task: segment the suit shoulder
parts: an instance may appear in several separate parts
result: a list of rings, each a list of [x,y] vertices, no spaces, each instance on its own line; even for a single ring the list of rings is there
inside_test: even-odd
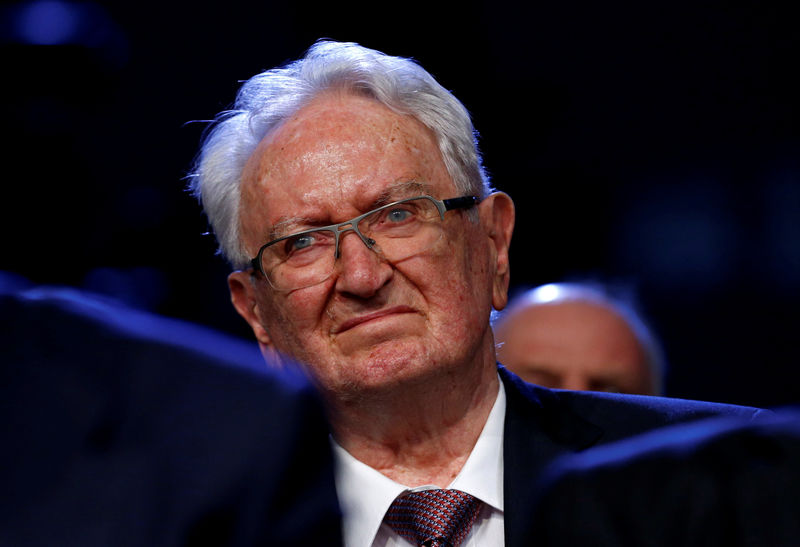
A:
[[[600,436],[600,442],[608,442],[672,424],[692,421],[715,416],[736,416],[747,420],[756,418],[770,411],[744,406],[662,397],[549,389],[525,382],[501,365],[497,369],[504,382],[508,396],[508,403],[514,417],[520,415],[520,420],[537,419],[545,424],[555,424],[551,428],[554,434],[560,434],[569,424],[586,423],[603,432]]]
[[[659,427],[717,416],[725,416],[749,419],[755,419],[769,412],[756,408],[729,404],[661,397],[636,395],[554,390],[555,395],[575,412],[590,421],[599,425],[615,439]]]

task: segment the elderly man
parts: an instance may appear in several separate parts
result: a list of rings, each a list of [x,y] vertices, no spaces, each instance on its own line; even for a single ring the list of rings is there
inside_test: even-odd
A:
[[[508,307],[493,323],[500,361],[526,381],[551,388],[657,395],[661,394],[664,358],[659,343],[642,319],[629,305],[605,291],[598,285],[586,283],[550,283],[526,291],[512,299]]]
[[[527,518],[527,509],[514,504],[543,467],[556,456],[673,421],[722,412],[752,415],[758,411],[696,403],[674,404],[660,400],[632,401],[620,396],[548,391],[525,383],[496,364],[494,339],[489,322],[491,310],[505,307],[509,280],[509,247],[514,221],[514,205],[507,194],[491,192],[482,167],[471,122],[464,106],[415,63],[349,43],[319,42],[300,61],[254,76],[241,88],[234,109],[222,115],[207,137],[197,161],[192,186],[202,202],[224,254],[236,270],[228,277],[233,304],[251,326],[263,353],[279,360],[283,355],[304,364],[326,401],[337,462],[337,489],[343,509],[345,544],[352,546],[420,544],[431,539],[454,545],[519,545],[524,539],[507,535],[508,523]]]

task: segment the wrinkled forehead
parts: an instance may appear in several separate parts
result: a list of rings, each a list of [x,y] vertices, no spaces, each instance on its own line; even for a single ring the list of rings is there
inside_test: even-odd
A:
[[[243,175],[242,198],[243,209],[256,208],[269,224],[276,224],[285,215],[331,216],[337,213],[354,215],[364,211],[390,193],[398,198],[411,196],[395,190],[415,188],[444,197],[452,197],[455,187],[447,172],[433,133],[415,118],[397,113],[370,98],[350,95],[324,95],[314,100],[264,138],[248,162]]]

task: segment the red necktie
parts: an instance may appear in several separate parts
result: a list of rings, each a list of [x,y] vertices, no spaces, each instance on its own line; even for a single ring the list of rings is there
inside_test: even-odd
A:
[[[457,490],[436,489],[414,492],[407,492],[397,497],[388,510],[384,520],[395,532],[417,545],[435,547],[458,547],[468,534],[480,510],[481,501],[468,494]]]

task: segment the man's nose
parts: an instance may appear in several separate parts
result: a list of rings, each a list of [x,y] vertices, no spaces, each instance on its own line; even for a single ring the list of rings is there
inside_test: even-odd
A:
[[[364,298],[372,297],[392,277],[393,267],[381,256],[378,248],[370,249],[358,234],[349,229],[347,232],[340,234],[339,251],[336,268],[337,274],[336,286],[337,290]]]

